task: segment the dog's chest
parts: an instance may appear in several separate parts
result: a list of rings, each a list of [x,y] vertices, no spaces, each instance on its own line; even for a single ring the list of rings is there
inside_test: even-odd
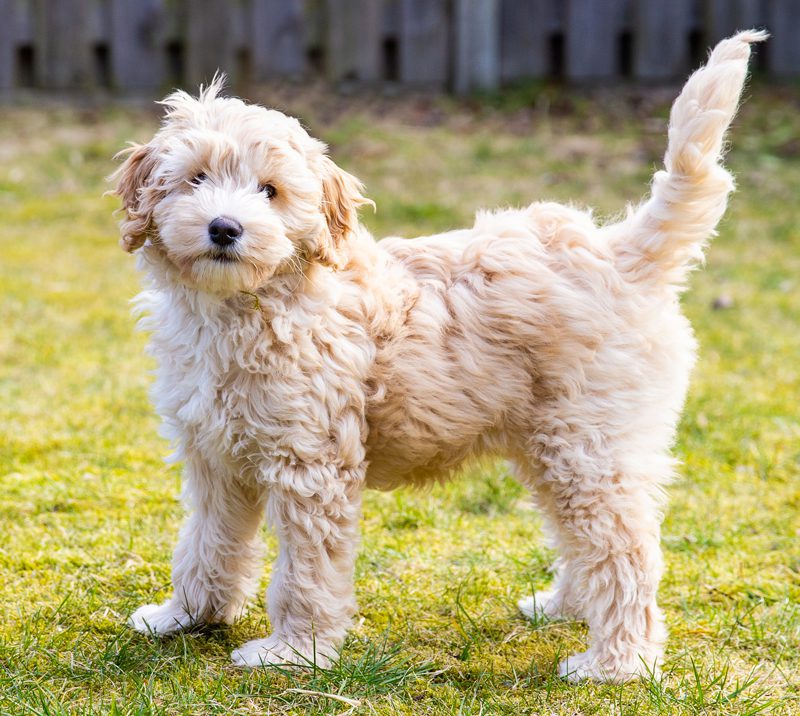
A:
[[[362,332],[333,310],[312,311],[302,307],[269,318],[257,309],[187,314],[178,326],[163,324],[153,334],[152,347],[159,364],[154,392],[156,407],[164,419],[170,437],[185,448],[189,446],[238,467],[257,466],[271,460],[328,461],[342,459],[343,425],[355,424],[357,430],[363,429],[363,383],[371,357],[370,347]]]

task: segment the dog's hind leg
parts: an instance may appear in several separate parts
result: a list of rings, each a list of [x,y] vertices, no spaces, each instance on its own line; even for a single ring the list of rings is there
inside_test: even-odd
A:
[[[570,657],[560,664],[560,674],[571,680],[590,679],[620,681],[658,669],[665,637],[662,614],[656,603],[656,593],[662,570],[662,559],[659,541],[660,527],[660,491],[654,481],[624,471],[607,446],[601,449],[594,440],[582,440],[580,435],[571,434],[545,437],[547,447],[536,451],[543,468],[535,488],[540,504],[548,519],[562,563],[554,591],[542,608],[553,615],[566,614],[578,616],[588,622],[591,645],[586,652]]]
[[[165,634],[207,622],[231,622],[241,611],[257,585],[258,569],[261,562],[262,548],[258,533],[264,518],[266,492],[263,486],[240,482],[222,470],[215,470],[195,454],[187,459],[184,498],[192,511],[181,531],[173,559],[173,597],[161,605],[151,604],[142,606],[131,617],[128,624],[138,631],[153,634]]]

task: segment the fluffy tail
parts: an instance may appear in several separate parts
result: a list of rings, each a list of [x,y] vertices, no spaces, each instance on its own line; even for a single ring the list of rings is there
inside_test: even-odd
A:
[[[620,270],[633,279],[681,285],[693,264],[702,260],[705,245],[725,211],[728,196],[734,186],[733,178],[721,165],[724,136],[736,112],[746,77],[751,43],[766,40],[767,32],[750,30],[722,41],[712,50],[707,64],[692,75],[671,108],[668,146],[664,160],[665,170],[658,171],[653,179],[650,199],[629,213],[626,220],[610,228],[609,238],[616,253]]]

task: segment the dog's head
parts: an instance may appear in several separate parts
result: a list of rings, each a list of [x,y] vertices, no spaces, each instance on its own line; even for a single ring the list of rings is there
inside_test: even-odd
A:
[[[126,214],[121,224],[121,245],[130,253],[146,244],[161,252],[176,269],[181,280],[197,288],[216,292],[253,291],[275,274],[300,271],[311,261],[336,266],[342,246],[357,224],[357,209],[367,201],[362,195],[360,182],[337,166],[326,154],[326,145],[309,136],[296,119],[237,99],[220,97],[221,82],[217,80],[195,98],[178,91],[162,101],[167,109],[162,128],[147,145],[134,145],[123,153],[125,160],[113,177]]]

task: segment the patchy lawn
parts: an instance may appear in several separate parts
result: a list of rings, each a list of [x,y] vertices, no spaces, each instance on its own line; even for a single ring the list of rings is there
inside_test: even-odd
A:
[[[152,642],[123,626],[134,607],[167,596],[171,551],[182,516],[179,470],[161,462],[167,450],[146,395],[152,366],[143,353],[145,337],[134,332],[128,302],[138,287],[132,259],[118,249],[113,199],[101,197],[114,152],[128,139],[146,140],[155,128],[155,114],[143,110],[3,109],[0,118],[0,307],[0,713],[207,714],[211,713],[542,714],[800,714],[800,277],[800,93],[765,88],[757,81],[733,133],[729,162],[741,186],[709,254],[708,269],[695,275],[684,303],[700,338],[701,352],[676,450],[685,466],[673,487],[663,534],[667,568],[660,595],[671,632],[663,678],[624,686],[564,684],[553,675],[558,658],[584,647],[587,630],[577,623],[529,624],[516,613],[516,599],[548,583],[551,554],[544,544],[536,512],[500,463],[471,468],[459,481],[422,493],[367,494],[357,572],[358,622],[334,670],[314,673],[240,672],[228,664],[231,649],[268,631],[263,604],[255,604],[239,624]],[[514,93],[464,106],[444,100],[347,100],[283,90],[269,98],[301,111],[341,164],[364,179],[379,211],[363,218],[377,234],[421,234],[466,224],[476,209],[548,198],[596,206],[601,215],[611,216],[642,195],[665,147],[666,95],[576,97],[548,91]]]

